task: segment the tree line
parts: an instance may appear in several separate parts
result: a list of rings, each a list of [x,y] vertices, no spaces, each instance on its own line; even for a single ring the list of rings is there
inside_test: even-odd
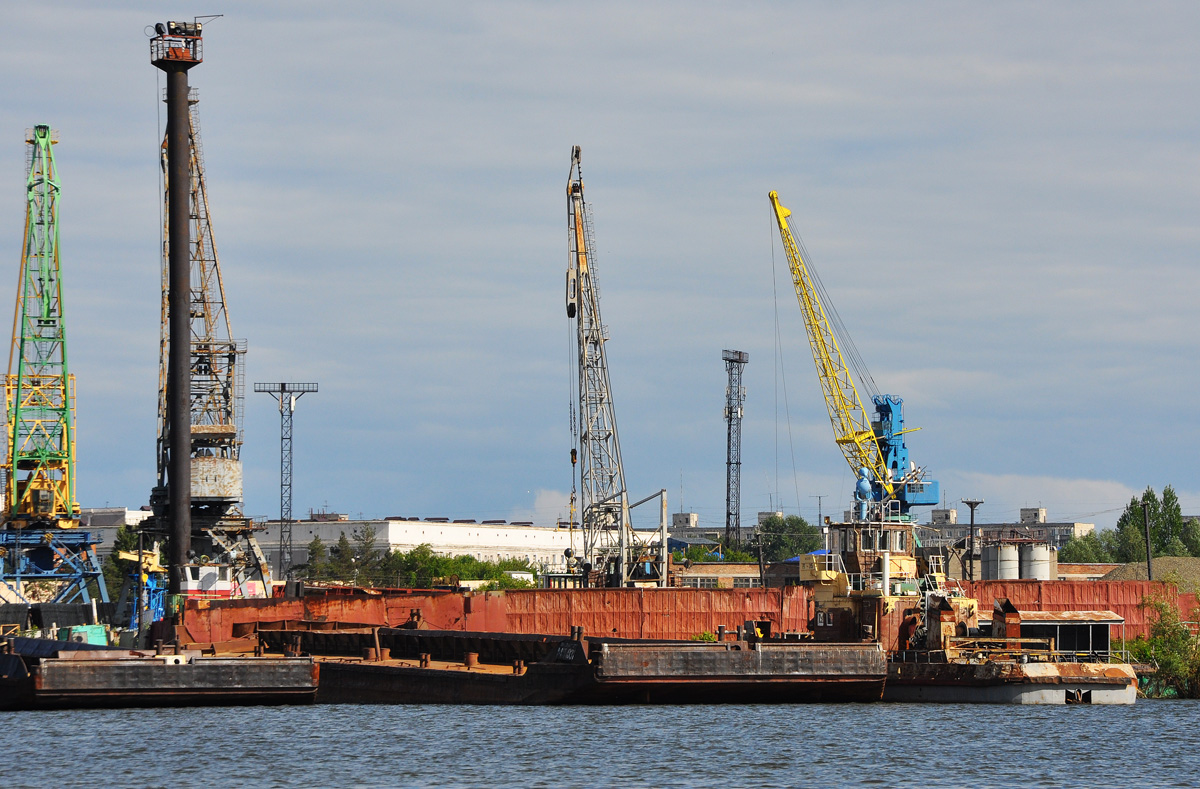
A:
[[[1139,497],[1133,497],[1118,520],[1115,528],[1073,538],[1059,550],[1057,561],[1071,563],[1125,563],[1146,561],[1146,513],[1149,517],[1152,556],[1167,556],[1200,557],[1200,521],[1194,518],[1184,520],[1178,498],[1172,487],[1167,485],[1160,496],[1150,486]]]
[[[693,545],[685,551],[675,550],[673,554],[677,563],[689,558],[692,562],[759,562],[761,541],[761,559],[766,563],[783,561],[822,547],[823,537],[820,529],[797,515],[780,516],[772,515],[761,522],[750,539],[726,545],[724,540],[712,547]]]
[[[308,561],[293,568],[297,576],[309,580],[341,582],[365,586],[427,588],[460,580],[489,580],[484,589],[528,588],[533,584],[509,576],[506,571],[538,572],[536,567],[524,559],[481,560],[469,555],[447,556],[436,554],[429,544],[422,544],[407,552],[396,550],[383,551],[375,547],[376,533],[373,528],[363,527],[353,531],[350,538],[343,532],[334,545],[328,546],[319,538],[314,538],[308,545]]]

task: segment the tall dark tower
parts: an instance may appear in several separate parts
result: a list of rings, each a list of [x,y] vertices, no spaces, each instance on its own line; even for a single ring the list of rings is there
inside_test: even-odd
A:
[[[169,423],[168,510],[170,545],[169,565],[170,571],[169,590],[173,595],[182,592],[182,569],[191,548],[191,504],[190,267],[189,193],[190,189],[189,106],[188,70],[202,62],[201,23],[169,22],[155,26],[156,36],[151,41],[151,62],[167,75],[167,147],[169,206],[168,227],[170,341],[167,384]]]
[[[749,358],[748,353],[734,350],[723,350],[722,357],[726,366],[728,377],[725,412],[727,427],[727,487],[725,543],[727,549],[741,542],[740,523],[740,503],[741,429],[745,389],[742,385],[743,369]]]

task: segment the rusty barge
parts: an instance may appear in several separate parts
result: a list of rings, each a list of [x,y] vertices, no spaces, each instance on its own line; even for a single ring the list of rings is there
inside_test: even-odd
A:
[[[215,656],[189,650],[123,650],[55,640],[16,637],[5,639],[0,652],[0,710],[105,707],[222,706],[306,704],[315,701],[320,666],[310,657]]]
[[[1136,701],[1137,677],[1131,665],[1116,659],[1111,649],[1110,628],[1124,621],[1111,611],[1022,612],[1006,598],[995,599],[990,618],[980,610],[979,602],[947,579],[936,555],[917,557],[912,523],[901,521],[864,521],[834,524],[830,528],[831,550],[799,557],[797,583],[808,588],[812,600],[814,637],[819,641],[842,641],[855,638],[870,639],[883,644],[889,656],[885,701],[959,703],[1068,704],[1132,704]]]
[[[316,700],[326,703],[417,703],[549,705],[572,704],[635,704],[869,702],[882,698],[887,667],[880,644],[828,644],[759,638],[751,633],[743,640],[720,643],[584,637],[579,628],[569,636],[381,628],[358,628],[343,630],[265,630],[258,633],[267,650],[316,654],[322,681]]]

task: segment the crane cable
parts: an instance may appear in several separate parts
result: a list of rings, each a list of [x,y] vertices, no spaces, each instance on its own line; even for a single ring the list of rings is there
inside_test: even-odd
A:
[[[853,371],[854,377],[869,397],[873,398],[879,394],[879,390],[859,351],[828,294],[801,237],[794,228],[789,228],[800,252],[819,298],[844,357]]]
[[[798,513],[800,509],[800,496],[790,412],[779,319],[775,251],[773,238],[776,238],[773,208],[769,218],[768,234],[771,241],[772,280],[774,304],[776,367],[777,376],[775,391],[776,397],[775,410],[776,432],[776,471],[775,488],[777,493],[779,486],[778,453],[778,401],[779,379],[782,379],[784,400],[784,409],[788,432],[788,441],[792,464],[795,493]]]

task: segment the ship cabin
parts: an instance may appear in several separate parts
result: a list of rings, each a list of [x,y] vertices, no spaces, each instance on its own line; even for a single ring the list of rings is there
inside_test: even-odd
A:
[[[918,561],[912,523],[896,521],[861,521],[830,524],[824,529],[827,548],[799,557],[799,583],[810,589],[809,627],[816,641],[878,641],[890,652],[908,649],[926,613],[923,609],[927,591],[944,588],[946,580],[937,555]],[[936,599],[945,600],[950,613],[945,627],[930,628],[939,644],[944,637],[964,636],[978,627],[976,601],[948,592]]]
[[[918,595],[918,570],[911,524],[899,522],[863,522],[829,524],[825,529],[827,548],[800,558],[801,583],[812,582],[830,584],[839,575],[845,575],[843,595],[850,596]]]
[[[229,564],[209,563],[192,563],[183,566],[183,575],[180,594],[195,599],[229,599],[238,596],[238,591],[232,577],[232,568]]]

